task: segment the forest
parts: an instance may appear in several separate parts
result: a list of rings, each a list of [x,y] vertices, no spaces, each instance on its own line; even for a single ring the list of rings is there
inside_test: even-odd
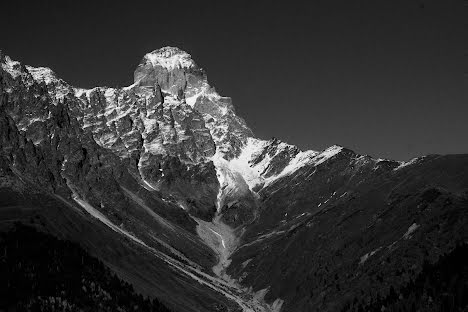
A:
[[[365,312],[363,311],[414,312],[420,311],[429,312],[461,312],[468,311],[468,244],[463,244],[457,246],[453,251],[439,258],[437,262],[433,263],[425,262],[421,271],[415,278],[399,289],[395,289],[392,285],[387,295],[383,298],[380,297],[373,300],[368,304],[366,296],[356,297],[342,309],[342,312],[351,311]]]
[[[12,230],[0,234],[0,311],[123,311],[141,311],[166,312],[171,311],[154,298],[144,298],[141,294],[137,294],[129,283],[123,281],[113,273],[100,261],[90,255],[76,243],[60,240],[50,235],[38,231],[32,227],[16,224]]]

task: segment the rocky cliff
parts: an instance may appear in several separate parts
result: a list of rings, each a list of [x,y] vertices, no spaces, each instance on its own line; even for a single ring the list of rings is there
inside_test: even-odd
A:
[[[146,54],[134,72],[134,84],[123,88],[98,87],[91,89],[77,88],[62,80],[50,69],[26,66],[0,53],[0,217],[6,223],[21,220],[60,237],[79,242],[142,293],[155,295],[168,306],[179,311],[331,311],[370,305],[375,298],[385,297],[392,287],[398,290],[419,273],[424,261],[433,261],[467,240],[468,156],[426,156],[405,163],[362,156],[336,144],[322,151],[303,151],[278,139],[264,140],[255,137],[242,118],[236,115],[231,99],[218,94],[208,82],[206,73],[187,53],[177,48],[167,47]],[[359,295],[365,302],[354,302]]]

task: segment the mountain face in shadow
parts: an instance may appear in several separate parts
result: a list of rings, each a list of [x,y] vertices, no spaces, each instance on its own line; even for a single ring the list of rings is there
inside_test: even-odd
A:
[[[85,310],[104,303],[103,309],[130,311],[136,304],[141,311],[158,309],[160,303],[174,311],[350,311],[391,309],[399,311],[408,304],[416,310],[433,309],[463,309],[467,303],[458,294],[465,291],[462,280],[446,270],[448,263],[465,270],[461,260],[467,239],[468,177],[468,155],[428,155],[405,162],[371,158],[335,144],[322,151],[303,151],[276,138],[268,140],[257,138],[242,118],[237,115],[231,99],[220,95],[208,81],[207,74],[186,52],[174,47],[165,47],[146,54],[136,68],[132,85],[122,88],[99,87],[84,89],[69,85],[48,68],[27,66],[0,53],[0,228],[6,245],[34,231],[28,228],[13,229],[17,221],[35,229],[32,248],[25,239],[14,258],[5,258],[5,267],[12,281],[5,286],[9,295],[22,286],[25,296],[5,296],[6,305],[52,304],[50,297]],[[73,284],[64,286],[59,273],[66,269],[72,271]],[[27,256],[28,273],[12,262]],[[69,258],[76,253],[93,260],[81,263]],[[89,293],[90,282],[101,286]],[[46,267],[46,257],[58,267]],[[96,300],[105,293],[110,302]],[[441,289],[431,284],[443,282]],[[36,284],[24,285],[34,279]]]

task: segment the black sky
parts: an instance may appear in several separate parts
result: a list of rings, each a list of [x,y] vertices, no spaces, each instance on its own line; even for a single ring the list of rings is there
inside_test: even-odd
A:
[[[320,150],[334,144],[343,145],[363,154],[403,160],[429,153],[468,153],[468,102],[465,65],[466,39],[463,1],[377,1],[247,1],[220,1],[33,1],[9,1],[2,4],[0,48],[13,58],[30,65],[51,67],[61,78],[76,86],[84,87],[103,86],[125,86],[133,83],[133,71],[145,53],[166,45],[176,46],[189,52],[198,64],[206,69],[210,83],[223,95],[232,97],[237,110],[259,137],[268,138],[274,136],[301,147]]]

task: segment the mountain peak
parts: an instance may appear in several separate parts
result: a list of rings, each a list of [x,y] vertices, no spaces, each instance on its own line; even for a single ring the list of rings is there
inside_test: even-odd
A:
[[[134,83],[147,87],[154,87],[156,83],[163,89],[167,88],[172,94],[176,95],[185,89],[187,79],[185,74],[190,74],[193,76],[192,80],[202,81],[206,81],[206,76],[202,69],[197,66],[190,54],[176,47],[164,47],[145,54],[134,73]]]
[[[21,63],[17,61],[12,60],[9,56],[4,54],[0,50],[0,64],[1,68],[7,72],[14,78],[18,76],[22,73]]]
[[[49,84],[55,81],[59,80],[56,75],[50,68],[46,67],[35,67],[29,66],[27,65],[26,67],[29,72],[36,81],[43,81],[47,84]]]
[[[195,63],[191,57],[191,55],[184,51],[176,47],[167,46],[162,48],[158,49],[146,54],[143,59],[150,62],[154,66],[152,67],[160,66],[164,68],[169,71],[178,68],[189,68],[196,67]]]

